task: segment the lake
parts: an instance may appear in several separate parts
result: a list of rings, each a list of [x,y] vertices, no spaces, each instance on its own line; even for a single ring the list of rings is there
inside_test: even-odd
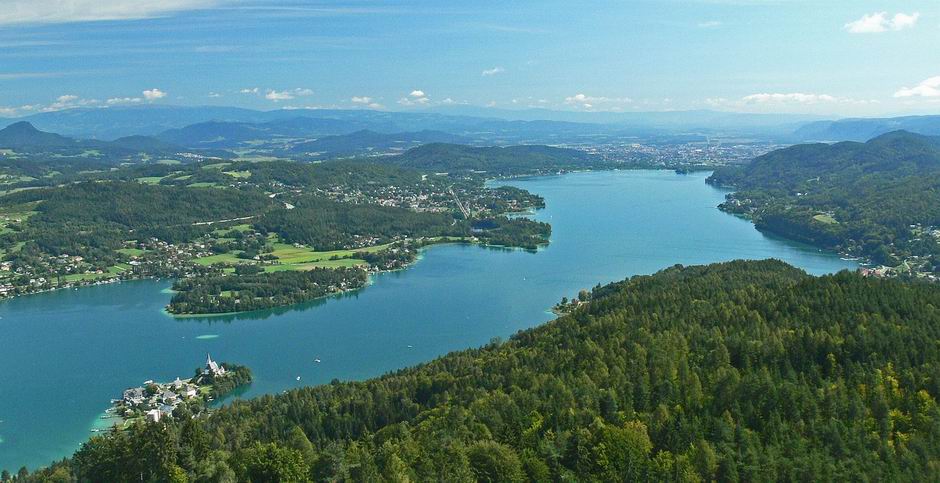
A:
[[[427,249],[419,262],[405,271],[375,275],[371,285],[361,291],[285,309],[223,318],[175,319],[163,314],[171,281],[138,281],[33,295],[0,303],[0,466],[13,472],[23,465],[33,468],[70,454],[104,422],[99,416],[124,389],[150,379],[166,381],[191,375],[210,352],[214,359],[248,365],[256,376],[244,398],[337,379],[363,379],[515,333],[554,318],[547,310],[564,296],[574,297],[580,289],[654,271],[676,264],[698,264],[741,258],[778,258],[817,275],[856,267],[831,253],[759,233],[748,221],[720,212],[716,207],[726,192],[704,184],[707,173],[677,175],[670,171],[619,171],[581,173],[498,182],[524,188],[544,196],[548,207],[534,216],[553,225],[551,245],[536,252],[444,244]]]

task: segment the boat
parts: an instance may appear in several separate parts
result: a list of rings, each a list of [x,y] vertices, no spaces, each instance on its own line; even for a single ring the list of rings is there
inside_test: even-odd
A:
[[[315,363],[320,363],[321,361],[321,359],[317,358],[315,359],[314,360]]]
[[[298,376],[296,378],[297,381],[299,381],[302,379],[300,378],[302,377]]]

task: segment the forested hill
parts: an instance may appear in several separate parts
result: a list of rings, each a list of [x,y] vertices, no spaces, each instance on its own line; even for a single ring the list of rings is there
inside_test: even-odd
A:
[[[753,188],[792,190],[810,183],[817,183],[816,177],[826,182],[847,184],[873,174],[892,177],[929,174],[940,172],[940,137],[925,136],[904,131],[895,131],[877,137],[864,143],[850,141],[833,144],[802,144],[770,152],[741,167],[726,167],[717,169],[710,179],[714,182],[744,189]]]
[[[210,417],[94,437],[69,462],[52,467],[39,476],[75,474],[81,481],[155,481],[186,476],[197,481],[328,481],[709,481],[936,481],[940,476],[940,344],[940,286],[866,278],[847,272],[816,279],[778,261],[739,261],[707,266],[680,267],[596,289],[592,301],[567,316],[484,348],[453,353],[426,364],[364,382],[336,383],[233,403]]]
[[[863,143],[851,142],[799,145],[775,151],[755,159],[750,165],[717,169],[708,182],[734,188],[736,192],[722,206],[726,210],[751,216],[760,228],[821,246],[870,258],[875,262],[894,266],[902,264],[919,273],[936,272],[940,263],[940,249],[934,231],[940,224],[940,138],[924,136],[898,130]]]
[[[455,144],[433,143],[411,149],[400,155],[379,159],[382,161],[425,171],[444,172],[478,171],[496,175],[529,174],[556,171],[562,169],[583,169],[602,166],[606,163],[601,159],[583,151],[539,145],[523,145],[503,147],[477,147]]]

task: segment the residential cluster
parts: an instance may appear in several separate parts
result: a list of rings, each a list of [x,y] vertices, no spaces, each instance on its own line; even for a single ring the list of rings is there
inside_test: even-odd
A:
[[[174,381],[167,383],[160,383],[149,380],[144,382],[143,386],[130,388],[125,390],[121,399],[112,401],[114,405],[113,412],[125,420],[143,417],[150,421],[158,422],[163,418],[172,417],[174,410],[181,404],[195,400],[202,401],[210,394],[207,390],[214,378],[226,375],[226,368],[214,361],[208,353],[206,364],[199,374],[189,379],[181,379],[177,377]]]

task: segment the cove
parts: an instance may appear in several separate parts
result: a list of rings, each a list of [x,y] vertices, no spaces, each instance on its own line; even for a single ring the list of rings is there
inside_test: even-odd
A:
[[[726,192],[704,184],[706,172],[678,175],[670,171],[590,172],[496,182],[524,188],[545,197],[547,206],[534,217],[554,225],[550,246],[535,252],[453,244],[429,247],[418,262],[407,270],[376,275],[366,289],[293,307],[224,317],[172,319],[161,311],[170,298],[170,281],[138,281],[38,294],[0,303],[0,467],[15,472],[22,464],[34,469],[71,453],[103,423],[99,416],[124,389],[148,379],[163,380],[189,376],[210,352],[215,359],[249,365],[256,380],[240,397],[251,397],[339,379],[363,379],[431,359],[452,351],[484,344],[494,337],[504,337],[554,318],[547,310],[561,298],[575,296],[578,290],[679,264],[691,265],[734,259],[778,258],[816,275],[855,267],[854,263],[814,248],[762,234],[748,222],[717,210]]]

